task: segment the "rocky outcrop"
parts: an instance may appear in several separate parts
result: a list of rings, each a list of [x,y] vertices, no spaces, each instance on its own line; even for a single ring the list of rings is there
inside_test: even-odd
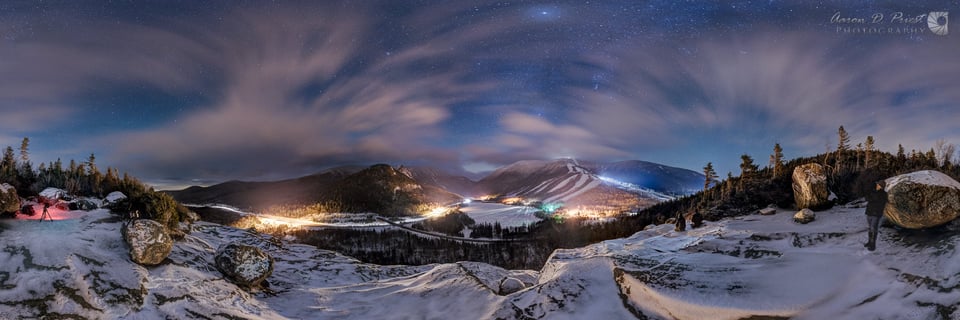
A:
[[[217,250],[215,257],[215,267],[229,280],[241,286],[248,287],[258,287],[268,277],[272,274],[274,261],[272,257],[256,247],[233,242],[220,246]]]
[[[66,190],[55,188],[47,188],[39,193],[39,197],[41,201],[49,204],[53,205],[57,204],[60,200],[69,200],[68,192]]]
[[[808,163],[795,168],[792,175],[792,186],[796,204],[799,209],[810,208],[815,210],[828,207],[830,203],[829,198],[830,194],[827,188],[827,178],[824,170],[822,166],[816,163]]]
[[[793,217],[794,221],[801,224],[806,224],[815,220],[816,214],[811,210],[806,208],[797,212]]]
[[[70,202],[68,206],[70,210],[77,210],[88,211],[97,209],[98,205],[92,201],[85,199],[77,199],[77,200]]]
[[[20,208],[20,199],[14,187],[5,183],[0,185],[0,214],[6,214],[13,213],[17,212]]]
[[[503,279],[500,283],[499,288],[499,295],[508,295],[519,291],[525,288],[525,284],[520,280],[516,278],[508,277]]]
[[[173,240],[163,225],[155,221],[146,219],[139,220],[134,220],[128,224],[122,229],[124,239],[129,248],[130,259],[134,262],[143,265],[155,265],[161,263],[172,252]]]
[[[887,180],[888,203],[884,210],[884,216],[895,224],[906,228],[917,229],[938,226],[949,222],[960,217],[960,183],[946,175],[937,171],[925,170],[893,177]]]
[[[691,227],[694,228],[699,228],[703,223],[703,215],[698,211],[696,211],[691,217]]]

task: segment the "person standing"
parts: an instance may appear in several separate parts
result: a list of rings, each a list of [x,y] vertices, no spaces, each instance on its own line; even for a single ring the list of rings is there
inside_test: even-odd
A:
[[[867,196],[868,203],[865,212],[868,224],[868,242],[863,245],[870,251],[874,251],[876,246],[876,239],[878,231],[879,222],[883,214],[888,198],[885,188],[885,181],[881,180],[876,182],[875,188]]]

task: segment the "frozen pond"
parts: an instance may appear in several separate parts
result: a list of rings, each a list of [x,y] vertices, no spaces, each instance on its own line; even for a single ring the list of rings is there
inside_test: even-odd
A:
[[[521,226],[538,222],[542,219],[535,216],[536,208],[525,206],[514,206],[497,203],[493,203],[474,202],[466,206],[462,207],[461,211],[465,213],[473,219],[478,224],[493,224],[498,221],[502,227],[513,226]]]

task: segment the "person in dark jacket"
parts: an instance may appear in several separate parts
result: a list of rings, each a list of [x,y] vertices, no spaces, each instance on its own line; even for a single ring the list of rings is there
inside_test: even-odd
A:
[[[879,221],[883,215],[884,209],[887,203],[888,197],[885,191],[886,183],[882,180],[876,183],[874,190],[867,195],[867,199],[868,203],[865,212],[867,219],[869,228],[868,233],[868,241],[864,246],[871,251],[875,250]]]

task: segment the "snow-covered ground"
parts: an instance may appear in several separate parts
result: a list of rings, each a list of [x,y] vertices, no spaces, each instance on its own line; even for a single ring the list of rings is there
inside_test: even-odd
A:
[[[501,226],[506,227],[521,226],[535,223],[541,220],[533,214],[539,209],[526,206],[514,206],[497,203],[474,202],[467,206],[461,207],[461,211],[465,213],[478,224],[492,224],[499,222]]]
[[[685,232],[674,232],[672,225],[655,226],[627,238],[607,241],[582,248],[557,250],[540,271],[510,271],[480,263],[466,262],[420,266],[382,266],[363,263],[336,253],[281,241],[249,231],[200,222],[186,238],[176,243],[168,261],[156,267],[143,267],[130,262],[119,231],[122,222],[105,210],[64,213],[59,221],[5,220],[0,223],[0,315],[6,318],[62,317],[156,319],[248,318],[255,319],[307,318],[312,319],[519,319],[541,318],[558,319],[738,319],[753,316],[774,316],[795,319],[960,319],[960,258],[956,251],[960,236],[954,228],[951,235],[898,232],[882,228],[876,252],[865,251],[866,226],[862,208],[837,208],[817,214],[817,220],[802,226],[791,221],[792,212],[781,211],[771,216],[750,216],[716,222]],[[232,240],[260,247],[275,258],[275,271],[268,279],[270,291],[247,292],[222,279],[212,264],[215,248]],[[519,279],[527,288],[501,296],[498,284],[508,278]]]

